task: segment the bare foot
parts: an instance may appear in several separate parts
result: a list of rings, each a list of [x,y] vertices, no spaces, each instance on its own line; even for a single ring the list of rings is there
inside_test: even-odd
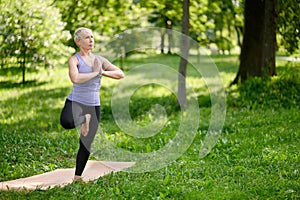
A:
[[[75,175],[73,181],[76,182],[77,181],[82,182],[83,180],[81,176]]]
[[[82,125],[80,131],[81,129],[81,133],[84,137],[88,135],[89,129],[89,125],[91,117],[91,115],[90,114],[86,114],[85,116],[86,118],[86,122],[83,124]]]

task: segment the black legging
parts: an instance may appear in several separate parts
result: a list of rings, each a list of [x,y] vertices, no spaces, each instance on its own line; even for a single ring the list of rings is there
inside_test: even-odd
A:
[[[100,106],[88,106],[75,102],[66,99],[64,107],[61,113],[60,120],[61,125],[66,129],[72,129],[86,122],[85,114],[91,114],[91,118],[89,126],[89,131],[87,136],[80,135],[80,144],[76,159],[76,166],[75,175],[81,176],[84,169],[88,160],[90,153],[91,145],[97,132],[98,126],[100,119]]]

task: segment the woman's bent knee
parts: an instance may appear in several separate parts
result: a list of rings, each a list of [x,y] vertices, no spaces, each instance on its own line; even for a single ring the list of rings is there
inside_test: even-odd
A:
[[[61,124],[63,128],[67,129],[71,129],[75,128],[74,122],[73,119],[68,119],[61,117],[60,120],[60,124]]]

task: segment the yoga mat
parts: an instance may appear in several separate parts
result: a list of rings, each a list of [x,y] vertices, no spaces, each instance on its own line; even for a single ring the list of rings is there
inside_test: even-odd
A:
[[[73,182],[74,173],[76,168],[67,168],[65,169],[57,169],[53,171],[29,177],[12,180],[8,181],[0,182],[0,190],[6,190],[4,191],[11,190],[34,190],[38,189],[43,190],[50,189],[56,186],[63,187]],[[109,173],[113,172],[117,172],[134,165],[134,162],[119,162],[101,161],[97,161],[89,160],[82,175],[83,182],[87,182],[95,180]]]

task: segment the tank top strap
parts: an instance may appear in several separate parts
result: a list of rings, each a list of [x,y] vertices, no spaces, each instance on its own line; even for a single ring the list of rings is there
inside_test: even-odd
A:
[[[83,58],[79,55],[81,54],[76,53],[75,55],[79,62],[79,65],[83,63],[84,63]]]

